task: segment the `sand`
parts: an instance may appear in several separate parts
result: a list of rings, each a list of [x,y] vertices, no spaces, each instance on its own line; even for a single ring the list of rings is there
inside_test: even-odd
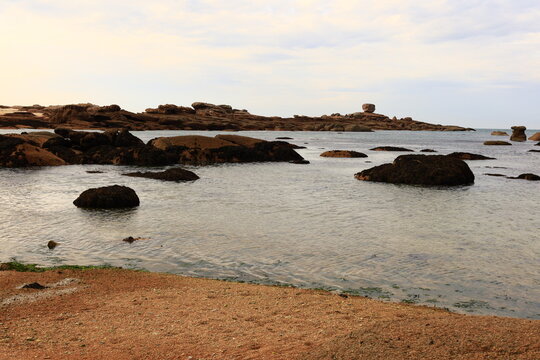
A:
[[[438,309],[412,305],[382,302],[360,297],[346,297],[323,291],[244,284],[163,274],[114,269],[56,270],[39,273],[0,271],[0,359],[308,359],[540,359],[540,321],[484,316],[459,315]],[[34,282],[49,286],[45,289],[20,289],[21,285]]]

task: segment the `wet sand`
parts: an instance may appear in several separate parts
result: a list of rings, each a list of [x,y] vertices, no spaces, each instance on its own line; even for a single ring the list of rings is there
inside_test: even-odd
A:
[[[346,297],[323,291],[255,285],[185,277],[169,274],[152,273],[115,269],[95,269],[91,270],[53,270],[42,273],[0,271],[0,359],[313,359],[540,359],[540,321],[497,317],[453,314],[444,310],[405,304],[390,303],[359,297]],[[49,287],[43,289],[19,289],[22,284],[35,282]]]

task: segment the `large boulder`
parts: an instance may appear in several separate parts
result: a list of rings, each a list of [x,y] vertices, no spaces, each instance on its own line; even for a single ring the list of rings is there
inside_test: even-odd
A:
[[[134,190],[125,186],[114,185],[111,186],[89,189],[80,194],[78,198],[73,203],[75,206],[83,208],[100,208],[104,209],[119,208],[126,208],[139,206],[140,201]]]
[[[536,132],[536,133],[532,135],[532,136],[528,138],[528,140],[535,141],[539,141],[540,139],[540,132]]]
[[[326,151],[319,155],[322,157],[326,157],[345,158],[363,158],[367,157],[367,155],[363,153],[355,151],[345,150],[333,150],[329,151]]]
[[[491,135],[494,136],[509,136],[509,134],[507,132],[503,131],[495,131],[491,132]]]
[[[45,143],[51,138],[50,133],[44,134],[42,138],[34,133],[33,135],[20,135],[16,134],[10,135],[0,135],[0,166],[7,167],[49,166],[65,165],[67,163],[64,160],[48,150],[40,146]]]
[[[486,141],[482,144],[492,146],[503,146],[512,145],[512,144],[505,141]]]
[[[380,165],[355,174],[355,178],[359,180],[400,184],[405,184],[429,186],[449,186],[466,185],[474,183],[474,175],[467,164],[464,161],[443,155],[401,155],[395,159],[393,163]]]
[[[456,152],[452,153],[447,155],[447,156],[463,160],[493,160],[496,158],[487,157],[482,155],[470,153],[462,152]]]
[[[375,111],[375,105],[373,104],[365,103],[367,104],[363,104],[362,107],[363,112],[372,113],[376,112]]]
[[[526,134],[525,133],[526,127],[524,126],[514,126],[510,128],[514,131],[513,132],[510,138],[511,141],[522,142],[527,140]]]
[[[173,168],[160,172],[138,172],[121,174],[125,176],[147,178],[160,180],[167,181],[193,181],[199,179],[199,176],[192,172],[181,168]]]

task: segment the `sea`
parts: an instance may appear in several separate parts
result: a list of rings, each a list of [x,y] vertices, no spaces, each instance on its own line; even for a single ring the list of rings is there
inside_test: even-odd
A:
[[[198,181],[179,183],[122,176],[127,172],[143,170],[135,166],[85,165],[34,168],[0,169],[0,262],[16,261],[47,266],[68,264],[89,265],[107,265],[207,278],[327,290],[389,301],[411,303],[444,308],[457,312],[540,319],[540,182],[489,176],[485,174],[516,176],[523,173],[540,173],[540,154],[527,151],[540,148],[531,141],[504,146],[484,146],[483,141],[509,139],[489,135],[493,129],[481,129],[474,132],[437,132],[381,131],[365,133],[245,131],[236,134],[271,140],[277,137],[291,137],[288,141],[307,148],[297,150],[311,164],[267,163],[226,164],[199,167],[184,166],[200,176]],[[354,174],[368,168],[393,161],[400,153],[370,151],[374,146],[404,146],[416,151],[427,148],[446,154],[457,151],[481,154],[497,160],[467,161],[476,178],[474,185],[454,187],[425,187],[366,182],[354,179]],[[137,192],[142,204],[131,210],[86,210],[75,207],[72,203],[83,190],[115,184],[130,186]],[[216,136],[220,131],[143,131],[133,133],[145,141],[158,137],[194,134]],[[319,155],[326,150],[353,150],[367,153],[367,158],[324,158]],[[121,240],[129,236],[143,238],[130,244]],[[60,243],[53,251],[46,246],[50,239]],[[14,133],[22,130],[0,130],[0,133]],[[156,172],[167,167],[145,168]],[[527,130],[528,136],[539,130]]]

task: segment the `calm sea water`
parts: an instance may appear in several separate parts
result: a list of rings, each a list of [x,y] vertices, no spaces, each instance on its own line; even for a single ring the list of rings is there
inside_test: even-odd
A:
[[[135,167],[86,165],[27,169],[0,169],[0,261],[15,260],[46,265],[69,264],[104,264],[205,277],[338,290],[390,300],[411,302],[449,308],[456,311],[540,319],[540,183],[486,176],[485,172],[515,176],[527,172],[540,173],[540,153],[530,153],[534,142],[516,143],[507,147],[482,146],[484,140],[501,139],[489,135],[490,130],[460,133],[379,131],[372,133],[286,132],[243,132],[239,134],[271,140],[278,136],[292,136],[291,142],[308,147],[299,151],[312,164],[300,165],[277,163],[223,165],[190,168],[202,178],[191,183],[174,183],[120,176]],[[381,145],[405,146],[417,150],[430,147],[444,154],[455,151],[468,151],[498,158],[490,161],[469,161],[477,180],[473,186],[450,188],[426,188],[362,182],[352,177],[358,171],[393,160],[399,153],[372,152],[367,149]],[[76,208],[71,202],[87,188],[113,184],[127,185],[135,189],[141,200],[140,208],[118,211],[90,211]],[[347,149],[365,152],[370,157],[359,159],[320,158],[319,153],[332,149]],[[214,135],[219,132],[148,131],[134,133],[145,141],[155,137],[188,134]],[[150,238],[129,244],[121,240],[128,236]],[[50,239],[61,244],[53,252],[45,246]],[[103,174],[88,174],[86,170],[102,170]]]

